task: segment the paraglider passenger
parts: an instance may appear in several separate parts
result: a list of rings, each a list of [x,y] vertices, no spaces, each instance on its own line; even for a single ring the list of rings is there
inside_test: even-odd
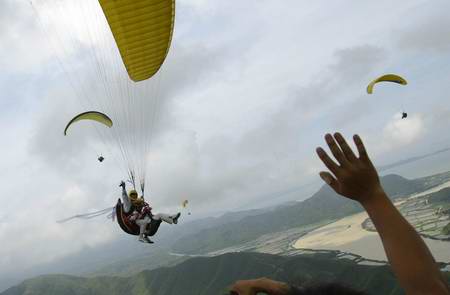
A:
[[[408,114],[406,112],[402,112],[402,119],[403,119],[407,118]]]
[[[161,220],[167,223],[172,224],[177,224],[181,213],[179,213],[172,215],[161,213],[153,215],[152,213],[152,209],[149,204],[145,201],[143,197],[138,197],[138,192],[134,189],[130,190],[128,194],[125,187],[125,182],[122,181],[120,185],[122,188],[122,196],[124,212],[129,214],[129,220],[137,224],[140,230],[139,235],[139,241],[149,243],[153,243],[146,234],[146,229],[149,224],[154,220]]]

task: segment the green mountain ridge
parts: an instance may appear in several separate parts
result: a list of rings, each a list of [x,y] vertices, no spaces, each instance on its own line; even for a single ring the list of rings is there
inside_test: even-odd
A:
[[[190,259],[173,267],[165,267],[149,271],[144,271],[130,277],[102,277],[86,278],[63,275],[47,275],[28,280],[1,293],[0,295],[54,295],[58,294],[75,295],[117,295],[121,294],[140,295],[176,295],[225,294],[227,287],[235,281],[241,279],[248,279],[260,277],[268,277],[274,279],[302,285],[317,282],[339,282],[360,289],[365,290],[370,294],[403,294],[388,266],[378,266],[362,265],[346,259],[338,259],[334,253],[321,253],[290,256],[284,256],[256,253],[230,253],[214,257],[206,258],[202,257]]]

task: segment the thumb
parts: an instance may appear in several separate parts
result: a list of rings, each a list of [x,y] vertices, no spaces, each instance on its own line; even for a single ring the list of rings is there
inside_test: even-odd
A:
[[[323,181],[327,183],[334,191],[338,193],[338,183],[336,179],[328,172],[323,172],[323,171],[319,173],[319,174]]]

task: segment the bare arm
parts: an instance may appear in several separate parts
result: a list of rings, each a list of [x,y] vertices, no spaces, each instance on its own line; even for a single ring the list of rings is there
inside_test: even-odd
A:
[[[355,135],[354,140],[359,153],[359,158],[355,155],[342,136],[337,132],[334,137],[328,134],[324,137],[334,157],[338,163],[332,160],[322,148],[316,149],[319,157],[331,172],[320,172],[321,178],[334,189],[337,193],[361,203],[371,218],[381,238],[388,259],[401,285],[408,294],[449,294],[449,290],[431,253],[422,239],[415,230],[400,213],[392,203],[385,193],[380,183],[377,172],[370,160],[361,139]]]
[[[362,204],[371,218],[382,240],[384,248],[390,262],[402,285],[409,294],[448,294],[447,283],[444,281],[431,253],[426,245],[414,229],[405,219],[386,196],[384,192],[380,192],[378,195],[374,195],[372,200]]]

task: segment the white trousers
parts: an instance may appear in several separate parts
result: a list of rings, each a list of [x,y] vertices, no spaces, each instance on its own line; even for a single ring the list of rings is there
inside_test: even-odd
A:
[[[151,219],[147,216],[146,217],[142,219],[138,219],[135,221],[136,223],[140,228],[139,236],[142,237],[146,229],[147,225],[151,223]]]
[[[163,214],[165,213],[161,213],[153,215],[153,219],[156,220],[161,220],[167,223],[172,224],[173,224],[173,215]]]
[[[138,219],[135,221],[136,223],[140,228],[140,234],[139,232],[140,237],[142,237],[146,229],[147,225],[151,223],[151,221],[150,217],[146,216],[146,217],[142,219]],[[165,213],[161,213],[153,215],[153,219],[156,220],[161,220],[167,223],[172,224],[173,224],[173,215],[163,214]]]

